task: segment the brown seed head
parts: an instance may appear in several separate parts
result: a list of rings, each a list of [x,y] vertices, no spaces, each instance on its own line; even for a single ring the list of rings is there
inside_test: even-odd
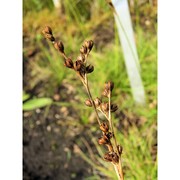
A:
[[[108,97],[109,97],[110,93],[110,91],[111,93],[114,87],[114,83],[110,81],[106,83],[105,82],[104,90],[102,94],[103,96]]]
[[[55,42],[54,45],[55,49],[56,49],[62,53],[64,53],[64,46],[62,42],[60,40],[59,42]]]
[[[113,157],[111,152],[107,152],[106,154],[105,152],[104,159],[107,161],[112,162]]]
[[[82,61],[78,60],[76,61],[75,61],[74,65],[74,69],[77,71],[81,71],[84,67],[84,65]]]
[[[108,103],[101,103],[101,107],[104,112],[107,112],[109,110],[109,106]]]
[[[88,50],[91,51],[92,47],[93,49],[94,42],[91,40],[87,41],[85,41],[84,44],[85,48],[86,46]]]
[[[103,96],[108,97],[109,97],[109,91],[106,89],[104,89],[104,91],[102,93]]]
[[[119,107],[115,104],[111,104],[111,112],[115,112],[118,108]]]
[[[85,56],[82,54],[80,54],[77,58],[77,60],[83,61],[84,63],[85,59]]]
[[[118,146],[118,151],[121,156],[123,149],[123,147],[119,145],[118,145],[117,148]]]
[[[109,131],[109,127],[107,123],[103,122],[104,123],[101,123],[100,128],[104,133],[105,131],[105,133]]]
[[[108,132],[105,134],[108,139],[111,139],[113,137],[113,133],[112,132]]]
[[[110,81],[107,83],[107,87],[112,93],[112,91],[114,87],[114,83]]]
[[[94,66],[90,65],[89,64],[86,68],[86,73],[90,73],[94,71]]]
[[[73,68],[73,63],[72,59],[68,58],[67,58],[64,63],[65,66],[69,68]]]
[[[113,152],[112,155],[113,155],[112,158],[112,162],[116,164],[119,162],[119,155],[118,157],[117,153]]]
[[[100,145],[105,144],[103,145],[108,144],[110,143],[110,142],[108,138],[106,138],[108,137],[104,135],[100,138],[99,138],[98,142]]]
[[[53,42],[55,41],[55,37],[54,39],[53,35],[49,34],[44,34],[45,38]]]
[[[92,107],[92,103],[91,100],[87,99],[85,102],[86,106]]]
[[[107,161],[112,162],[115,164],[117,164],[119,161],[119,155],[118,157],[117,153],[113,152],[108,152],[104,155],[104,159]]]
[[[80,48],[80,53],[85,54],[87,54],[87,47],[83,46]]]
[[[97,108],[102,102],[101,99],[97,97],[94,101],[94,102]]]
[[[43,34],[48,34],[52,35],[52,29],[48,26],[46,26],[42,31]]]

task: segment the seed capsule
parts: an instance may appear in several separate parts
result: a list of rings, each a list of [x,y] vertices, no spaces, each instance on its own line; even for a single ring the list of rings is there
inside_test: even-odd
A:
[[[115,164],[117,164],[119,161],[119,155],[118,157],[117,153],[113,152],[108,152],[104,155],[104,159],[107,161],[112,162]]]
[[[113,158],[111,153],[110,152],[106,152],[108,153],[105,153],[104,158],[106,161],[112,162],[112,158]]]
[[[94,42],[91,40],[87,41],[85,41],[84,44],[85,48],[86,46],[88,50],[91,51],[92,47],[93,49]]]
[[[102,110],[106,112],[107,111],[109,110],[109,106],[108,103],[102,103],[101,106]]]
[[[91,100],[87,99],[85,102],[86,106],[92,107],[92,103]]]
[[[101,122],[100,129],[104,132],[108,132],[109,128],[108,124],[103,122],[102,124]]]
[[[82,54],[78,56],[77,59],[78,60],[83,61],[84,63],[85,59],[85,56]]]
[[[97,108],[102,102],[101,99],[97,97],[94,101],[94,102]]]
[[[101,138],[99,138],[98,142],[100,145],[105,144],[103,145],[108,144],[109,144],[110,141],[109,140],[107,136],[103,135]]]
[[[76,61],[75,61],[74,65],[74,69],[77,71],[81,71],[83,69],[84,65],[82,61],[78,60]]]
[[[89,64],[86,68],[86,73],[90,73],[94,71],[94,66],[90,65]]]
[[[44,37],[53,42],[54,40],[55,42],[55,38],[52,36],[54,35],[48,34],[43,35],[46,36]]]
[[[67,60],[66,58],[64,65],[69,68],[73,68],[73,63],[72,59],[68,58]]]
[[[52,35],[52,29],[48,26],[46,26],[43,30],[43,32],[42,30],[43,34],[48,34]]]
[[[91,52],[92,47],[93,49],[94,43],[91,39],[90,41],[89,49]]]
[[[123,149],[123,147],[119,145],[118,145],[117,148],[118,146],[118,151],[121,156]]]
[[[118,108],[119,107],[115,104],[111,104],[111,112],[115,112]]]
[[[80,52],[83,54],[87,54],[87,47],[83,46],[80,48]]]
[[[64,53],[64,46],[62,42],[60,40],[59,42],[55,42],[54,45],[55,49],[56,49],[62,53]]]
[[[118,157],[117,153],[113,152],[112,161],[113,163],[117,164],[119,161],[119,155]]]
[[[104,91],[102,93],[103,96],[108,97],[109,95],[109,91],[106,89],[104,89]]]
[[[113,133],[111,132],[107,132],[106,135],[107,138],[110,139],[113,137]]]
[[[109,89],[111,91],[112,91],[114,87],[114,83],[110,81],[107,83],[108,90]]]

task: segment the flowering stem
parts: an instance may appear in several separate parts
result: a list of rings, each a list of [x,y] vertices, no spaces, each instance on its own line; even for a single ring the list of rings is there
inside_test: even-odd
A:
[[[109,114],[108,119],[110,126],[114,141],[116,150],[117,150],[117,153],[119,157],[119,163],[117,165],[113,164],[117,175],[119,180],[124,180],[122,169],[121,159],[120,155],[121,156],[119,152],[116,138],[114,131],[112,120],[111,115],[111,90],[109,93],[108,99],[109,97]]]

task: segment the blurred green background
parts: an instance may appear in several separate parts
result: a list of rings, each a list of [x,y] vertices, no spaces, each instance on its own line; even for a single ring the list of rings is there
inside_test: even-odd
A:
[[[94,98],[100,96],[105,81],[112,80],[115,84],[112,100],[119,106],[119,110],[112,116],[115,124],[115,130],[118,136],[118,141],[123,147],[123,167],[125,175],[125,179],[134,180],[153,180],[157,179],[157,32],[157,0],[128,0],[129,4],[137,49],[141,67],[141,75],[146,95],[146,106],[137,106],[134,102],[131,92],[130,85],[125,67],[123,55],[115,23],[113,14],[105,0],[85,0],[81,1],[77,0],[65,0],[61,1],[59,9],[55,8],[53,2],[49,0],[24,0],[23,3],[23,179],[77,179],[95,180],[102,179],[116,179],[116,175],[110,163],[105,162],[102,158],[105,149],[97,144],[97,140],[100,135],[92,108],[85,107],[84,102],[87,97],[85,90],[73,71],[65,68],[61,57],[48,41],[44,39],[41,32],[45,25],[49,25],[53,30],[54,36],[64,42],[65,52],[74,59],[79,55],[79,49],[85,39],[92,39],[95,45],[88,59],[90,63],[94,65],[95,69],[93,73],[89,75],[90,86]]]

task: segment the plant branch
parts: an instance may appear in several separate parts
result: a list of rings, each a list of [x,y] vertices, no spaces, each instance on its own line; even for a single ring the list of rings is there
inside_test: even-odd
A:
[[[114,131],[112,120],[111,115],[111,90],[109,93],[108,99],[109,97],[108,101],[109,99],[109,116],[108,118],[110,126],[114,141],[118,156],[119,156],[119,163],[116,165],[114,164],[115,169],[118,176],[119,180],[124,180],[124,178],[122,170],[121,159],[120,154],[118,148],[116,137]]]

